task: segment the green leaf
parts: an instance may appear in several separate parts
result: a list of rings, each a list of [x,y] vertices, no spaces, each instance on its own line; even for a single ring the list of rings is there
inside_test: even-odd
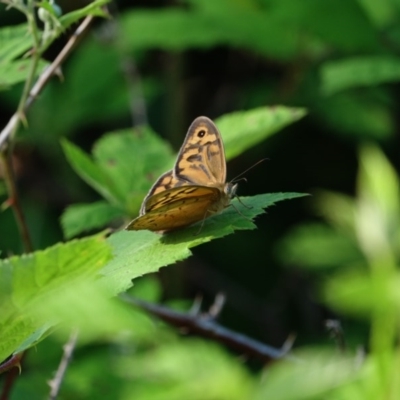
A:
[[[33,316],[32,308],[44,301],[45,297],[51,293],[56,293],[67,287],[73,287],[74,282],[84,278],[93,277],[99,270],[111,257],[110,247],[101,235],[56,245],[44,250],[21,256],[16,256],[0,261],[0,301],[2,308],[0,315],[0,330],[2,334],[2,340],[0,344],[0,361],[22,346],[26,348],[36,343],[38,339],[43,333],[43,328],[47,329],[54,321],[41,321]]]
[[[356,205],[353,198],[347,195],[340,193],[332,192],[325,190],[318,190],[315,194],[314,207],[319,215],[323,216],[328,221],[332,224],[333,227],[349,236],[354,236],[355,228]]]
[[[28,28],[27,24],[21,24],[11,27],[7,27],[0,29],[0,90],[3,90],[14,84],[24,81],[27,77],[32,61],[29,59],[20,59],[16,60],[16,58],[20,56],[30,48],[32,47],[33,43],[31,35],[28,34]],[[37,73],[43,70],[48,64],[45,60],[40,60],[37,67]]]
[[[30,65],[33,62],[29,59],[22,60],[16,60],[16,61],[0,63],[0,90],[5,89],[17,83],[25,81],[29,73]],[[37,75],[50,63],[48,63],[40,59],[38,66],[36,75]]]
[[[38,8],[42,8],[47,11],[48,15],[50,15],[51,16],[53,21],[54,21],[59,25],[58,17],[62,14],[62,11],[60,7],[56,4],[52,4],[48,1],[40,1],[36,4]],[[41,16],[39,18],[42,20]]]
[[[139,128],[125,130],[111,133],[104,136],[94,145],[93,154],[96,163],[107,177],[108,182],[112,182],[112,190],[120,205],[127,213],[132,215],[136,213],[143,198],[150,187],[158,177],[159,175],[172,167],[174,160],[173,152],[170,146],[166,141],[162,139],[148,127],[143,126]]]
[[[154,333],[153,324],[149,317],[115,298],[110,298],[108,288],[93,279],[80,279],[74,281],[58,290],[47,293],[41,300],[30,307],[31,314],[38,320],[58,322],[54,335],[59,337],[63,343],[73,328],[79,330],[79,342],[88,342],[96,340],[113,340],[117,334],[126,331],[135,340],[151,340],[151,333]]]
[[[394,168],[389,162],[381,151],[375,146],[369,145],[361,148],[360,155],[360,170],[358,178],[358,188],[359,196],[357,202],[357,210],[356,221],[357,235],[364,252],[372,259],[379,260],[386,263],[388,259],[396,260],[396,251],[400,250],[399,246],[400,228],[399,230],[400,218],[400,189],[399,178]]]
[[[0,29],[0,65],[9,62],[13,60],[25,52],[32,47],[33,43],[32,36],[28,32],[28,25],[25,23],[20,25],[10,26],[4,27]]]
[[[61,16],[59,20],[62,25],[64,30],[76,22],[89,15],[93,16],[102,17],[108,17],[108,13],[102,9],[103,6],[110,2],[110,0],[95,0],[88,4],[87,6],[71,12]]]
[[[341,313],[358,317],[370,319],[372,314],[377,314],[383,317],[386,316],[396,309],[395,314],[398,320],[400,305],[400,298],[399,294],[400,282],[400,274],[396,273],[393,275],[388,274],[379,276],[379,277],[353,270],[338,274],[328,280],[324,286],[323,293],[324,301],[331,307]],[[383,271],[387,267],[384,263],[384,259],[379,266]]]
[[[248,111],[236,112],[222,116],[215,121],[223,137],[227,161],[240,154],[249,148],[257,144],[286,126],[302,118],[306,113],[305,109],[297,108],[290,108],[282,106],[275,106],[273,107],[262,107],[254,109]]]
[[[182,230],[162,235],[148,231],[122,231],[110,236],[109,241],[118,257],[105,266],[102,272],[107,283],[114,294],[127,290],[132,284],[132,279],[148,273],[157,271],[160,267],[165,266],[191,256],[190,248],[209,241],[216,238],[220,238],[232,233],[236,230],[254,229],[255,225],[251,220],[258,215],[264,212],[263,209],[268,207],[279,201],[300,197],[305,195],[296,193],[273,193],[259,195],[252,197],[246,197],[240,198],[243,205],[235,198],[232,202],[232,207],[226,208],[223,212]]]
[[[346,357],[335,352],[324,349],[313,348],[315,349],[306,349],[296,352],[297,362],[290,360],[279,361],[270,366],[253,399],[258,400],[270,399],[279,400],[297,400],[335,398],[329,396],[333,390],[357,378],[358,372],[354,365],[355,361],[353,356]]]
[[[294,0],[264,0],[268,12],[274,20],[282,21],[291,28],[292,32],[298,32],[297,37],[302,37],[301,43],[303,51],[309,51],[308,45],[322,42],[325,46],[325,52],[338,51],[363,53],[376,51],[380,48],[379,35],[374,26],[357,3],[356,1],[340,0],[306,0],[302,1]]]
[[[53,323],[45,323],[30,335],[15,349],[14,348],[13,354],[17,354],[26,350],[29,348],[34,346],[38,343],[46,338],[51,332],[54,325]]]
[[[11,258],[0,262],[0,301],[2,305],[2,312],[0,316],[0,328],[3,338],[0,349],[0,359],[4,358],[17,349],[28,348],[42,339],[50,326],[58,322],[65,322],[60,332],[65,335],[72,325],[81,327],[83,340],[113,333],[117,329],[135,326],[136,320],[127,319],[126,311],[117,309],[107,298],[131,287],[133,279],[189,256],[191,247],[231,233],[236,229],[254,229],[255,225],[249,220],[262,213],[264,208],[282,200],[303,196],[295,193],[276,193],[241,199],[245,206],[235,199],[233,205],[220,214],[187,229],[164,235],[156,234],[148,231],[132,232],[124,231],[113,235],[107,240],[116,256],[115,260],[104,266],[111,257],[110,248],[99,235],[94,237],[56,245],[48,249],[24,256]],[[102,276],[101,281],[93,281],[99,271]],[[103,315],[100,319],[96,310],[102,308]]]
[[[125,214],[118,208],[114,207],[107,203],[102,201],[88,204],[74,204],[68,207],[64,212],[61,218],[61,222],[65,238],[69,239],[81,233],[89,231],[97,228],[101,228],[112,221],[117,218],[122,218]]]
[[[285,264],[305,267],[317,271],[326,268],[335,268],[353,263],[359,263],[365,261],[354,237],[348,236],[329,227],[321,224],[309,224],[296,227],[284,237],[276,249],[277,256]]]
[[[82,127],[93,124],[97,126],[102,124],[109,125],[111,120],[126,119],[129,114],[129,104],[127,100],[126,83],[121,75],[120,64],[120,55],[114,46],[105,46],[99,41],[87,36],[74,51],[74,56],[68,61],[68,85],[49,85],[41,95],[40,102],[35,103],[35,113],[30,113],[30,139],[46,147],[54,137],[70,136],[75,132],[79,132]],[[102,85],[99,85],[97,80],[93,78],[93,74],[98,71],[99,65],[102,65],[101,74]],[[145,78],[143,82],[146,101],[149,97]],[[50,149],[49,154],[55,153]],[[74,103],[74,107],[69,106]],[[48,129],[49,125],[53,129]]]
[[[400,186],[399,177],[394,167],[389,161],[381,150],[377,146],[371,145],[364,145],[360,150],[360,171],[358,180],[358,189],[361,195],[368,196],[376,203],[381,213],[381,218],[386,225],[398,227],[398,221],[400,217]]]
[[[350,88],[364,86],[371,86],[389,82],[395,82],[400,80],[400,58],[391,56],[366,56],[362,57],[350,58],[344,60],[327,62],[321,67],[322,89],[325,94],[330,95]]]
[[[63,139],[61,143],[65,154],[69,162],[77,174],[112,204],[118,204],[118,201],[114,195],[112,185],[108,180],[106,175],[100,166],[99,166],[85,153],[81,149],[65,139]]]
[[[169,144],[153,132],[147,127],[134,128],[105,135],[97,142],[93,150],[94,160],[77,147],[66,140],[62,142],[64,150],[69,161],[77,173],[106,199],[128,214],[134,215],[138,210],[143,198],[154,181],[166,170],[172,168],[174,159],[172,150]]]
[[[160,48],[172,51],[183,50],[191,48],[208,48],[220,45],[228,45],[241,48],[249,48],[261,53],[281,59],[288,59],[293,57],[297,50],[297,37],[287,25],[285,21],[273,19],[269,13],[243,6],[238,2],[229,2],[229,13],[219,7],[211,8],[206,13],[194,7],[188,11],[175,8],[149,11],[137,10],[123,14],[121,24],[126,47],[130,49],[143,49]]]
[[[392,113],[385,104],[364,93],[359,94],[351,93],[339,93],[323,100],[314,105],[314,113],[319,115],[331,128],[336,130],[340,134],[347,137],[352,137],[366,139],[370,138],[380,140],[388,138],[396,133],[395,122]]]
[[[234,358],[225,350],[212,343],[191,338],[191,339],[154,344],[148,353],[138,352],[135,357],[127,356],[120,358],[117,362],[116,367],[120,374],[127,378],[130,383],[125,389],[121,397],[126,400],[140,399],[145,400],[197,399],[208,400],[236,400],[251,399],[254,381],[247,368],[241,363],[235,362]]]
[[[388,27],[390,24],[395,23],[396,17],[396,8],[393,0],[382,0],[378,1],[372,0],[357,0],[360,5],[364,10],[366,15],[368,15],[369,19],[374,23],[377,28],[381,28]]]

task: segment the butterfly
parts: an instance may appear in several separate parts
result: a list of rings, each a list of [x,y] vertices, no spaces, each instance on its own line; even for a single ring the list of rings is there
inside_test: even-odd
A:
[[[143,201],[138,217],[129,223],[126,230],[147,230],[165,232],[181,228],[206,219],[228,207],[232,198],[236,194],[237,185],[226,181],[226,164],[224,148],[221,135],[216,126],[209,118],[202,116],[195,119],[190,126],[183,144],[179,152],[173,169],[165,173],[156,181]]]

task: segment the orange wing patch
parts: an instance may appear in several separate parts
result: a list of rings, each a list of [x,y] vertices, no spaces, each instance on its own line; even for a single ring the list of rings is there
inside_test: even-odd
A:
[[[168,190],[165,197],[163,196],[164,192],[158,194],[150,198],[150,204],[147,204],[146,213],[132,221],[126,228],[136,230],[143,229],[147,229],[155,231],[168,231],[184,227],[205,219],[213,213],[213,206],[220,203],[221,199],[221,192],[217,189],[198,186],[187,186],[185,187]]]

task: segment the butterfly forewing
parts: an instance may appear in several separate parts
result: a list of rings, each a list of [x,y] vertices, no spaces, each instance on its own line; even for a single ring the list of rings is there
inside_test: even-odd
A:
[[[209,185],[226,182],[226,166],[224,149],[220,133],[214,123],[206,117],[198,117],[193,122],[189,128],[186,138],[179,153],[174,169],[174,174],[178,179],[185,180],[190,183],[201,185]]]

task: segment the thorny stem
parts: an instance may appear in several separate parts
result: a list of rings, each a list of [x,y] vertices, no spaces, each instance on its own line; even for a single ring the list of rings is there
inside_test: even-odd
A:
[[[35,84],[30,91],[20,112],[19,110],[13,115],[6,126],[0,134],[0,151],[6,145],[19,123],[19,116],[25,113],[56,71],[65,60],[78,41],[82,36],[83,32],[88,28],[94,17],[92,16],[87,16],[82,22],[53,62],[42,73]]]
[[[8,145],[18,128],[21,120],[27,110],[43,89],[55,72],[70,53],[77,41],[93,20],[93,16],[88,16],[83,21],[57,57],[52,63],[41,75],[34,86],[30,90],[35,74],[37,65],[39,58],[38,54],[33,53],[32,61],[30,71],[26,80],[20,102],[17,110],[11,118],[8,123],[0,134],[0,152],[1,159],[4,169],[4,176],[6,183],[11,204],[13,208],[20,233],[25,247],[25,251],[29,252],[32,251],[32,243],[22,210],[17,190],[12,166],[11,151]],[[38,41],[33,16],[28,18],[36,46]]]
[[[1,162],[3,167],[4,178],[6,185],[9,198],[9,202],[13,210],[17,225],[24,247],[24,251],[28,253],[33,251],[33,247],[32,242],[21,205],[16,185],[12,162],[12,158],[10,148],[7,148],[4,152],[0,153]]]
[[[33,248],[29,233],[18,195],[12,163],[12,148],[9,144],[12,140],[20,124],[21,120],[25,120],[25,113],[54,74],[70,53],[90,24],[94,17],[92,16],[87,16],[78,27],[67,43],[53,62],[43,72],[39,77],[36,83],[31,88],[35,75],[40,56],[37,50],[39,46],[39,41],[35,21],[33,15],[33,1],[30,1],[27,8],[20,11],[26,14],[34,41],[34,48],[32,51],[32,60],[27,79],[24,86],[18,108],[0,134],[0,161],[3,166],[5,180],[9,197],[9,203],[12,205],[18,227],[24,246],[26,252],[31,252]],[[8,372],[5,381],[2,392],[0,394],[0,400],[4,400],[8,399],[17,375],[15,368]]]
[[[20,366],[25,353],[19,353],[12,356],[1,364],[0,369],[0,373],[8,371],[8,373],[4,382],[2,391],[0,394],[0,400],[8,400],[11,390],[16,379],[19,375],[21,368]]]
[[[240,333],[231,330],[217,323],[215,320],[216,315],[204,314],[182,313],[163,306],[149,303],[132,297],[127,295],[122,295],[121,298],[126,302],[142,309],[170,324],[185,330],[185,332],[191,332],[203,337],[207,337],[233,348],[240,352],[258,359],[266,363],[274,359],[278,359],[283,358],[298,362],[299,359],[289,353],[293,345],[294,337],[291,335],[281,348],[275,348],[255,340]],[[214,310],[218,308],[217,305]]]
[[[72,358],[73,352],[75,348],[78,336],[78,330],[74,329],[71,333],[70,337],[68,341],[64,346],[64,352],[58,368],[54,378],[49,383],[51,389],[48,400],[54,400],[57,398],[65,373],[70,362]]]
[[[39,46],[39,41],[36,24],[34,16],[34,10],[33,1],[29,1],[27,5],[24,9],[19,8],[25,15],[27,19],[29,30],[32,35],[33,39],[33,47],[31,53],[32,55],[28,73],[27,78],[25,81],[20,100],[17,109],[16,114],[19,118],[15,118],[14,122],[8,134],[8,138],[7,142],[13,138],[20,124],[21,120],[25,120],[25,105],[34,79],[36,74],[37,68],[40,58],[40,53],[38,52]]]
[[[18,194],[13,168],[12,153],[12,146],[4,146],[0,154],[1,159],[1,163],[3,167],[4,178],[6,185],[9,198],[9,203],[12,207],[18,228],[24,247],[25,252],[31,252],[33,249],[32,243]],[[16,118],[12,118],[13,122],[8,135],[9,142],[13,138],[20,124],[21,119],[24,119],[24,109],[27,98],[35,76],[39,60],[39,56],[35,50],[38,48],[38,38],[36,30],[36,26],[33,14],[33,2],[28,2],[27,8],[24,12],[27,18],[29,29],[31,31],[34,42],[33,51],[28,74],[22,93],[16,113]]]

